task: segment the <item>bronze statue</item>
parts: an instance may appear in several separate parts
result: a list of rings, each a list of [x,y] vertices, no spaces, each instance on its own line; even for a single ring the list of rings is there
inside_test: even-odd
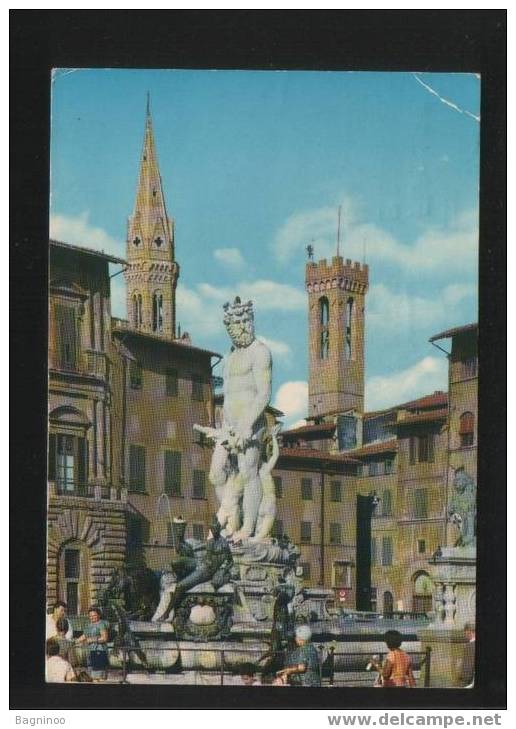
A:
[[[185,556],[181,556],[173,562],[174,571],[178,565],[185,576],[179,580],[174,591],[171,595],[169,604],[162,616],[161,620],[166,620],[179,604],[186,593],[195,586],[209,581],[216,590],[228,582],[230,578],[230,569],[233,561],[229,543],[221,534],[222,527],[215,515],[211,525],[212,538],[208,540],[205,551],[198,558]]]

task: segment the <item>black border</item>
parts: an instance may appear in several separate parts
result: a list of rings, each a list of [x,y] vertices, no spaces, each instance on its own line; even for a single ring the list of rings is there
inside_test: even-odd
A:
[[[14,148],[11,169],[11,277],[12,397],[11,558],[11,653],[11,709],[168,708],[368,708],[504,708],[506,704],[506,600],[505,461],[506,341],[506,221],[506,10],[312,11],[119,11],[11,11],[11,142]],[[50,68],[81,67],[202,68],[465,71],[482,73],[480,255],[479,536],[478,663],[476,688],[469,690],[416,690],[407,692],[352,689],[295,690],[152,686],[46,686],[43,682],[43,618],[40,605],[44,604],[46,485],[45,481],[47,272]]]

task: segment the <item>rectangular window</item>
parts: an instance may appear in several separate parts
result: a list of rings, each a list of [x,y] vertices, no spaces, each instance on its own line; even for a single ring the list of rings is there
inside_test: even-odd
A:
[[[382,537],[382,566],[391,566],[393,561],[393,546],[391,537]]]
[[[418,458],[419,462],[434,462],[434,434],[427,434],[418,438]]]
[[[417,519],[426,519],[428,516],[428,494],[427,489],[415,489],[414,494],[414,512],[413,516]]]
[[[193,470],[193,498],[198,499],[206,499],[206,476],[204,471],[200,470]]]
[[[274,480],[276,498],[281,498],[283,497],[283,493],[282,478],[278,476],[276,476],[272,479]]]
[[[302,500],[312,500],[312,478],[301,478],[301,494]]]
[[[145,447],[131,444],[129,451],[129,457],[130,461],[129,468],[129,490],[136,492],[145,492]]]
[[[384,466],[385,474],[392,474],[394,471],[394,462],[392,459],[388,459],[384,462]]]
[[[165,377],[166,379],[166,395],[172,397],[178,396],[178,373],[177,369],[167,369]]]
[[[477,358],[475,355],[474,357],[470,357],[464,360],[462,364],[463,373],[463,377],[467,378],[468,377],[475,377],[477,373]]]
[[[330,488],[330,498],[332,502],[341,502],[342,498],[342,494],[341,483],[340,481],[331,481]]]
[[[165,451],[164,487],[165,493],[170,496],[181,496],[181,452],[173,451]]]
[[[142,389],[143,383],[143,373],[142,369],[141,364],[131,359],[129,367],[129,384],[132,389]]]
[[[192,374],[191,377],[192,386],[192,390],[191,394],[192,400],[199,401],[203,401],[203,381],[201,376],[197,374]]]
[[[376,612],[377,608],[377,588],[375,587],[371,587],[370,590],[370,598],[371,610],[372,612]]]
[[[301,521],[300,530],[300,539],[301,543],[306,544],[311,543],[311,528],[312,526],[311,522],[305,521]]]
[[[61,304],[56,304],[55,308],[56,324],[56,330],[58,346],[59,365],[64,369],[75,369],[77,364],[78,354],[78,342],[77,331],[76,312],[74,307]]]
[[[373,566],[377,564],[377,541],[375,537],[371,537],[371,566]]]
[[[192,525],[192,534],[193,538],[200,541],[204,541],[204,524],[195,523],[193,524]]]
[[[330,544],[336,545],[341,544],[341,523],[330,523]]]
[[[360,464],[356,466],[356,473],[357,477],[362,477],[364,474],[364,465],[362,464]]]
[[[64,567],[65,579],[71,578],[72,579],[79,579],[80,571],[80,553],[78,549],[65,549],[65,565]]]
[[[418,553],[420,554],[424,554],[426,551],[426,544],[425,540],[420,539],[419,541],[418,539]]]
[[[282,536],[284,531],[284,527],[283,522],[281,519],[275,519],[273,524],[272,531],[272,536],[276,538],[278,538]]]
[[[368,475],[371,476],[377,476],[379,473],[379,463],[375,461],[371,461],[368,465]]]
[[[301,562],[303,580],[308,581],[311,579],[311,563],[309,562],[303,562],[302,564]]]
[[[87,480],[88,450],[86,438],[60,434],[50,437],[49,460],[49,473],[54,475],[60,493],[74,493],[83,496],[86,492]]]
[[[460,443],[461,447],[465,447],[472,446],[474,443],[474,434],[472,433],[463,433],[465,434],[460,434]]]

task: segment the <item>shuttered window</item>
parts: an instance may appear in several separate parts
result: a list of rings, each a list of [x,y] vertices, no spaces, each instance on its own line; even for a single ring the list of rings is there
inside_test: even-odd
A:
[[[75,369],[77,365],[77,331],[76,312],[74,307],[56,303],[55,308],[58,355],[60,366],[65,369]]]
[[[414,518],[423,519],[427,518],[428,514],[428,496],[427,489],[415,489],[414,494]]]
[[[80,495],[86,494],[88,475],[88,446],[86,438],[62,434],[49,434],[49,449],[48,478],[56,481],[60,493],[67,493]]]
[[[193,498],[198,499],[206,499],[206,476],[204,471],[200,470],[193,470]]]
[[[165,493],[170,496],[181,496],[181,452],[173,451],[165,451],[164,488]]]
[[[302,478],[301,481],[301,496],[303,500],[312,500],[313,496],[312,495],[312,479],[308,478]]]
[[[203,542],[204,539],[204,524],[194,523],[192,526],[192,534],[193,538]]]
[[[475,420],[473,412],[464,412],[460,417],[459,431],[461,448],[473,445],[474,441],[474,430]]]
[[[393,545],[391,537],[383,537],[382,542],[382,566],[391,566],[393,561]]]
[[[310,543],[312,538],[311,535],[311,529],[312,525],[311,522],[305,521],[301,521],[300,530],[300,541],[305,544]]]
[[[342,498],[341,482],[337,481],[332,481],[330,485],[331,491],[330,497],[332,502],[340,502]]]
[[[129,456],[130,460],[129,471],[129,490],[137,492],[145,492],[145,448],[142,446],[134,445],[130,445]]]
[[[431,433],[419,437],[418,442],[418,460],[421,462],[434,462],[434,435]]]
[[[341,523],[330,523],[330,544],[335,545],[341,544]]]
[[[392,516],[392,494],[390,490],[384,490],[382,497],[382,506],[383,504],[382,513],[383,516]]]

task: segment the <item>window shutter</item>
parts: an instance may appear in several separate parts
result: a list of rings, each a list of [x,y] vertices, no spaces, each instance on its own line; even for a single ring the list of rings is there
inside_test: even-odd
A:
[[[76,326],[75,309],[69,306],[56,304],[56,315],[58,322],[58,329],[60,360],[62,366],[69,368],[75,367],[76,363]]]
[[[414,514],[415,518],[427,518],[427,493],[426,489],[416,489],[414,493],[415,505]]]
[[[193,498],[203,499],[206,498],[205,477],[205,472],[200,470],[193,470]]]
[[[466,412],[461,415],[460,420],[459,433],[460,435],[471,434],[474,432],[474,416],[472,412]]]
[[[181,452],[171,451],[165,451],[165,481],[164,485],[165,493],[171,496],[181,496]]]
[[[145,447],[134,445],[130,445],[130,457],[129,480],[130,490],[134,491],[143,492],[145,491]]]
[[[56,477],[56,435],[50,432],[49,437],[48,460],[48,481],[55,481]]]
[[[82,437],[77,439],[78,443],[78,450],[77,479],[78,485],[83,485],[87,484],[88,476],[88,443],[86,438]]]

